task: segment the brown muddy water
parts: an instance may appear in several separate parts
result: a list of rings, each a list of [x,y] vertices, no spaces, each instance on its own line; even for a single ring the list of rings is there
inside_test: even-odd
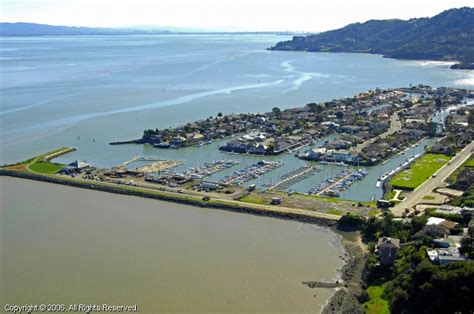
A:
[[[301,282],[313,280],[331,280],[338,276],[338,268],[343,265],[339,256],[343,253],[338,237],[330,231],[313,225],[211,209],[200,208],[128,196],[118,195],[14,178],[0,177],[0,304],[3,312],[5,304],[88,304],[137,305],[140,313],[178,312],[318,312],[333,291],[326,289],[309,289]]]

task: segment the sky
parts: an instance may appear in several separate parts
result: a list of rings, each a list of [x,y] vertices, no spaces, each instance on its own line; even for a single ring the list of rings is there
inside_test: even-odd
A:
[[[28,22],[72,26],[114,27],[135,26],[159,26],[193,28],[208,30],[233,31],[322,31],[338,28],[353,22],[363,22],[370,19],[429,17],[447,9],[465,6],[473,6],[473,0],[303,0],[0,0],[0,18],[2,22]]]

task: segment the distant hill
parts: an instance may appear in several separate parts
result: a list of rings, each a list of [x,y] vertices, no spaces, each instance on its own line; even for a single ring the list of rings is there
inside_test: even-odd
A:
[[[140,26],[133,26],[121,28],[99,28],[83,27],[57,26],[42,24],[18,22],[19,23],[0,23],[0,36],[49,36],[72,35],[129,35],[152,34],[198,34],[245,35],[295,35],[295,32],[281,31],[240,31],[236,32],[232,31],[216,31],[200,29],[174,27]]]
[[[348,52],[381,54],[387,57],[399,59],[454,61],[461,61],[451,68],[465,68],[474,69],[474,8],[464,7],[463,8],[447,10],[431,18],[419,18],[407,20],[371,20],[364,23],[358,23],[350,24],[342,28],[317,34],[305,36],[294,36],[292,40],[278,43],[269,50],[286,50],[320,52]]]
[[[134,29],[97,28],[83,27],[56,26],[43,24],[27,23],[0,23],[0,36],[37,36],[60,35],[113,35],[136,34],[145,34],[168,33],[166,30],[154,30],[150,31]]]

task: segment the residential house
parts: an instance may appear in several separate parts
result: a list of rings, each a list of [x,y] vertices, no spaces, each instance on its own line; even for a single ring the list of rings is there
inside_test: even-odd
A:
[[[381,265],[388,266],[393,265],[396,259],[400,246],[400,240],[398,239],[387,237],[383,237],[379,238],[377,244],[376,248],[379,253],[379,257]]]

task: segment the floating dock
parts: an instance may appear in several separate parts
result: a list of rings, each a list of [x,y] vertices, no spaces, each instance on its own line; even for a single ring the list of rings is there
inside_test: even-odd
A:
[[[312,176],[317,172],[321,171],[322,168],[317,166],[303,166],[299,168],[287,173],[280,177],[281,180],[277,183],[269,187],[269,190],[285,190],[291,186],[303,180]]]
[[[366,176],[368,172],[364,169],[354,170],[347,169],[342,171],[333,177],[328,178],[323,182],[308,192],[309,194],[321,196],[332,196],[339,197],[339,192],[347,190],[355,181],[362,180]]]
[[[257,163],[250,166],[244,169],[236,171],[231,175],[224,178],[219,182],[222,184],[234,184],[241,185],[246,182],[259,177],[264,174],[269,172],[283,165],[283,163],[278,161],[268,161],[262,160]]]

